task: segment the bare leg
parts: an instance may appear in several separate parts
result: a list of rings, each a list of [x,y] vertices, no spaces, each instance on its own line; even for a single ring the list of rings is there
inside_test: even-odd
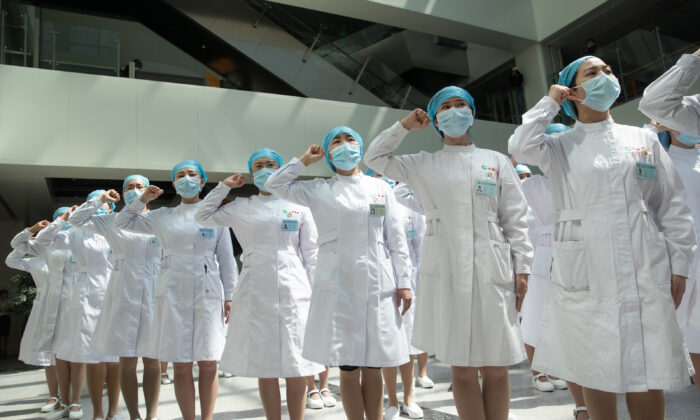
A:
[[[700,353],[690,353],[691,361],[693,366],[695,370],[695,375],[693,376],[695,384],[695,385],[699,390],[700,388]]]
[[[85,380],[86,376],[86,364],[82,363],[75,363],[65,362],[69,363],[70,375],[69,373],[70,383],[70,395],[69,404],[80,404],[80,398]],[[101,394],[101,388],[100,391]]]
[[[325,365],[325,371],[319,373],[319,381],[320,389],[328,389],[328,387],[329,367]],[[323,397],[328,398],[332,396],[332,395],[329,391],[325,391],[322,393]]]
[[[423,377],[427,376],[427,372],[428,352],[417,355],[418,371],[418,375],[419,377]]]
[[[508,368],[504,366],[495,366],[491,367],[482,367],[481,369],[483,383],[482,392],[486,417],[490,420],[507,420],[509,411],[510,391]]]
[[[583,393],[583,388],[577,384],[567,381],[568,390],[572,397],[575,403],[575,407],[581,407],[586,406]],[[579,413],[576,420],[589,420],[588,412],[584,411]]]
[[[198,383],[201,412],[201,420],[211,420],[214,412],[217,393],[218,391],[218,386],[217,361],[198,361],[199,375]]]
[[[109,362],[105,363],[106,369],[106,378],[108,393],[108,412],[107,416],[111,418],[118,414],[118,409],[120,389],[120,364],[117,362]]]
[[[397,367],[387,367],[381,369],[382,374],[388,398],[388,407],[399,407],[399,402],[397,396]]]
[[[57,368],[54,364],[54,366],[45,366],[45,375],[50,397],[58,397],[58,383]],[[56,402],[51,400],[48,402]]]
[[[143,380],[143,391],[146,405],[147,415],[147,419],[153,419],[158,417],[158,406],[160,387],[160,378],[161,368],[158,360],[144,357],[143,360],[144,367]]]
[[[627,407],[632,420],[663,420],[665,417],[665,408],[663,391],[659,390],[650,390],[646,392],[629,393],[625,394]]]
[[[399,367],[403,388],[403,396],[404,404],[409,405],[413,403],[413,392],[415,380],[414,379],[414,356],[411,355],[409,362]]]
[[[102,404],[102,393],[105,377],[105,371],[106,367],[104,363],[97,363],[93,364],[87,364],[86,371],[88,390],[93,409],[93,419],[104,418],[104,414]]]
[[[360,370],[359,368],[353,371],[340,371],[340,392],[344,410],[348,420],[364,420],[364,402],[362,388],[360,381]]]
[[[167,373],[168,362],[160,362],[161,371],[161,375],[163,373]]]
[[[309,376],[305,377],[306,383],[309,392],[310,391],[317,389],[314,376],[312,375],[313,376]]]
[[[60,396],[62,401],[62,404],[67,405],[71,403],[71,378],[70,363],[66,361],[60,359],[56,359],[56,367],[60,392]]]
[[[365,367],[359,368],[362,372],[361,377],[361,383],[364,406],[364,409],[367,420],[382,420],[383,392],[382,375],[380,369],[372,369]]]
[[[193,362],[177,363],[173,363],[175,392],[176,398],[184,420],[195,420],[195,392],[193,374],[192,372]]]
[[[534,357],[535,347],[525,344],[525,348],[527,357],[530,364],[531,366]],[[533,369],[532,371],[533,375],[538,375],[540,372]],[[545,377],[541,378],[539,379],[545,381],[547,381]]]
[[[478,379],[478,368],[468,367],[451,366],[452,374],[453,394],[455,402],[460,419],[465,420],[486,420],[484,401]]]
[[[290,420],[303,420],[305,412],[305,390],[306,386],[304,377],[296,377],[294,378],[285,378],[286,384],[286,388],[287,406]]]
[[[138,358],[136,357],[120,357],[120,379],[121,389],[124,401],[130,416],[131,420],[139,419],[141,418],[138,406],[138,382],[136,370]]]
[[[260,397],[267,420],[281,420],[281,399],[279,387],[279,382],[278,378],[258,378],[258,385]]]
[[[590,417],[597,420],[617,420],[617,407],[616,394],[597,390],[583,387],[583,394]]]

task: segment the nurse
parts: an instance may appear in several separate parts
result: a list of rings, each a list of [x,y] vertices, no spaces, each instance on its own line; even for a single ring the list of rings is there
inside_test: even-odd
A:
[[[143,389],[147,412],[147,419],[157,418],[158,397],[160,388],[160,368],[158,360],[148,357],[148,341],[150,337],[154,303],[153,292],[162,257],[161,247],[154,236],[129,232],[116,227],[114,221],[117,213],[99,214],[105,204],[112,205],[119,201],[120,195],[113,189],[89,200],[72,212],[68,222],[82,230],[104,237],[110,247],[114,266],[105,295],[105,302],[91,342],[92,347],[104,355],[119,357],[120,379],[122,394],[132,420],[141,419],[138,407],[138,384],[136,370],[138,357],[142,357],[144,366]],[[124,180],[123,186],[124,200],[126,204],[139,197],[149,185],[148,179],[140,175],[131,175]]]
[[[700,48],[692,54],[683,54],[676,64],[645,89],[643,97],[639,105],[639,110],[650,118],[669,128],[694,136],[700,136],[700,94],[689,96],[683,96],[700,76]]]
[[[21,339],[18,359],[29,365],[44,367],[47,385],[49,389],[49,398],[46,404],[39,411],[43,413],[51,412],[59,408],[60,404],[58,394],[58,381],[54,355],[49,351],[37,351],[36,336],[45,320],[41,318],[41,306],[47,304],[47,290],[49,283],[49,270],[46,260],[39,256],[27,256],[25,250],[13,249],[7,257],[5,262],[8,267],[27,272],[31,275],[36,287],[36,293],[30,314]],[[50,222],[43,220],[26,229],[29,234],[34,235],[46,227]]]
[[[58,344],[55,348],[56,358],[78,365],[86,365],[86,376],[89,394],[93,407],[93,419],[104,418],[102,403],[102,392],[106,373],[109,405],[107,419],[111,419],[118,415],[119,389],[119,366],[117,357],[104,355],[92,348],[91,343],[102,308],[112,266],[111,250],[104,237],[75,227],[63,231],[71,212],[67,212],[37,234],[36,243],[47,248],[69,250],[77,263],[79,274],[75,282],[69,304],[66,323],[60,326],[66,328],[60,330]],[[82,418],[82,410],[79,404],[75,403],[71,405],[71,418]],[[114,205],[104,204],[99,213],[108,214],[114,209]],[[88,201],[101,195],[105,190],[95,190],[87,196]]]
[[[517,314],[526,292],[532,248],[527,235],[527,206],[517,174],[508,158],[497,152],[477,147],[471,142],[469,132],[474,120],[474,100],[465,89],[451,86],[438,91],[428,103],[428,113],[418,108],[377,136],[368,149],[364,162],[371,168],[392,179],[409,184],[414,190],[426,215],[427,228],[423,244],[412,345],[435,355],[438,359],[451,365],[454,397],[460,417],[472,419],[508,419],[510,392],[508,366],[526,360],[517,320]],[[410,130],[426,128],[431,123],[446,145],[436,153],[423,151],[413,155],[393,155]],[[479,384],[478,370],[483,378],[483,391]]]
[[[625,393],[631,418],[664,419],[663,391],[688,385],[689,366],[681,332],[675,317],[675,307],[680,304],[695,248],[693,222],[681,181],[656,136],[649,130],[616,124],[608,111],[620,93],[620,87],[610,67],[597,57],[587,56],[570,63],[559,75],[559,84],[551,86],[549,94],[523,116],[523,123],[509,139],[509,150],[517,161],[538,165],[549,179],[555,208],[554,222],[553,261],[549,294],[544,307],[532,369],[544,371],[583,386],[586,405],[591,419],[617,419],[616,393]],[[576,122],[572,130],[547,136],[544,131],[562,107]]]
[[[532,177],[532,173],[529,167],[525,165],[521,164],[517,164],[515,168],[516,172],[521,181],[526,179]]]
[[[158,186],[150,185],[140,198],[132,200],[115,218],[115,227],[154,236],[163,249],[163,259],[154,292],[155,300],[152,330],[147,353],[154,359],[173,363],[175,375],[174,380],[176,397],[184,420],[193,420],[195,416],[195,393],[192,369],[195,360],[199,368],[199,391],[202,420],[212,420],[218,387],[217,362],[221,356],[225,342],[224,328],[229,316],[233,291],[237,278],[237,271],[229,230],[223,227],[211,228],[200,225],[193,216],[201,204],[199,195],[206,182],[206,175],[200,163],[193,160],[186,160],[174,166],[171,172],[172,183],[182,202],[174,208],[163,207],[152,211],[142,212],[145,206],[164,192]]]
[[[306,337],[314,337],[304,342],[303,358],[325,365],[340,366],[341,397],[347,418],[351,420],[377,420],[382,418],[382,386],[381,367],[400,366],[409,360],[401,316],[411,305],[409,253],[391,187],[385,183],[362,174],[358,167],[362,153],[362,137],[349,127],[341,126],[331,130],[324,136],[323,147],[314,144],[298,159],[293,159],[269,177],[265,188],[283,199],[310,208],[318,229],[318,262],[314,277],[309,315],[306,327]],[[325,158],[336,175],[329,179],[319,178],[303,181],[296,180],[306,167]]]
[[[243,266],[240,279],[233,297],[231,320],[220,368],[237,376],[258,378],[259,392],[267,419],[281,419],[281,400],[278,378],[285,378],[289,416],[293,420],[303,419],[305,407],[306,376],[323,372],[325,367],[302,358],[303,343],[317,253],[317,231],[309,209],[289,202],[272,195],[265,188],[265,181],[282,165],[282,157],[272,149],[264,148],[253,152],[248,161],[248,168],[260,193],[252,197],[238,197],[232,202],[220,207],[230,191],[246,184],[243,175],[235,174],[222,181],[206,197],[193,217],[203,226],[232,228],[243,249],[241,258]]]

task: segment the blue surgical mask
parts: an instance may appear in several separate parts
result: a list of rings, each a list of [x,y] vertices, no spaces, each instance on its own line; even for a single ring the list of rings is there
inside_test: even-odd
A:
[[[586,98],[581,103],[597,111],[602,112],[607,111],[619,96],[621,89],[617,78],[612,75],[603,74],[588,80],[580,85],[584,90],[586,94]]]
[[[359,164],[361,157],[361,151],[359,145],[353,144],[344,144],[331,150],[330,152],[333,158],[332,163],[336,168],[343,170],[350,170],[354,168]]]
[[[136,199],[137,199],[141,197],[145,191],[145,189],[133,189],[124,193],[124,198],[127,205]]]
[[[65,231],[71,229],[73,227],[71,223],[67,222],[66,222],[63,226],[61,230]]]
[[[395,181],[388,178],[384,176],[383,175],[380,179],[390,185],[391,188],[394,189],[396,185],[396,183]]]
[[[193,198],[198,195],[201,190],[200,183],[201,181],[199,177],[195,177],[186,176],[175,181],[175,186],[177,194],[184,198]]]
[[[437,114],[437,119],[439,130],[449,137],[456,138],[465,134],[473,124],[474,120],[471,109],[464,107],[459,108],[453,107]]]
[[[107,214],[108,212],[108,210],[104,207],[100,207],[96,212],[96,214],[101,215]]]
[[[677,140],[687,146],[694,146],[699,143],[700,143],[700,137],[691,135],[686,133],[681,133],[676,136]]]
[[[264,188],[264,186],[270,175],[274,173],[277,169],[267,168],[262,168],[253,174],[254,179],[254,183],[260,190],[264,192],[268,192],[268,190]]]

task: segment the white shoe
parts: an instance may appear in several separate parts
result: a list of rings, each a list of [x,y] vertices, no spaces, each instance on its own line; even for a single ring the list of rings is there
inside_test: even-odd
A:
[[[424,388],[432,388],[434,387],[434,383],[429,377],[425,376],[423,377],[418,377],[416,380],[416,386]]]
[[[223,378],[230,378],[234,376],[233,374],[227,372],[223,372],[222,370],[222,372],[219,376]]]
[[[384,414],[384,420],[398,420],[400,417],[400,412],[399,407],[395,406],[388,407],[388,408]]]
[[[329,389],[328,388],[324,388],[319,391],[320,395],[325,407],[332,407],[336,406],[337,402],[337,401],[332,395]],[[324,395],[324,392],[329,394],[327,396]]]
[[[161,384],[166,385],[174,383],[172,382],[174,381],[170,378],[169,377],[167,373],[162,373],[161,376]]]
[[[544,377],[546,380],[546,374],[541,373],[537,375],[533,375],[532,380],[532,384],[535,389],[542,392],[550,392],[554,391],[555,387],[551,382],[547,381],[540,381],[539,378]]]
[[[576,407],[573,412],[573,416],[575,420],[578,420],[578,414],[585,411],[587,414],[587,408],[584,406],[579,406],[581,407]]]
[[[43,413],[48,413],[58,409],[60,406],[60,401],[59,397],[51,396],[50,396],[47,401],[50,400],[54,400],[54,402],[48,402],[40,408],[40,412]]]
[[[324,402],[322,397],[319,391],[317,390],[311,390],[307,395],[307,404],[309,408],[314,409],[322,409],[324,406]],[[316,394],[320,397],[313,400],[312,395]]]
[[[68,407],[64,405],[60,405],[57,409],[52,412],[51,412],[44,418],[47,420],[56,420],[68,417],[69,413],[69,409]]]
[[[408,405],[404,404],[401,405],[401,414],[406,414],[409,418],[416,419],[423,418],[424,414],[422,408],[414,402]]]
[[[514,414],[510,413],[508,415],[508,420],[517,420],[517,418]]]
[[[565,381],[561,379],[556,379],[548,375],[547,376],[548,381],[552,383],[554,386],[556,390],[564,390],[568,389],[568,387]]]
[[[69,407],[69,419],[72,420],[77,420],[82,419],[83,415],[83,411],[80,404],[71,404]],[[76,411],[70,409],[77,406],[78,410]]]
[[[114,415],[116,416],[110,417],[106,417],[105,420],[124,420],[123,417],[118,414]]]

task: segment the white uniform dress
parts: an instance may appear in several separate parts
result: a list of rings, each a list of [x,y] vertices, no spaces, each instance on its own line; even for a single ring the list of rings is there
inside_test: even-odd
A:
[[[390,186],[385,182],[362,174],[350,176],[337,175],[329,179],[318,178],[307,181],[294,181],[305,169],[305,164],[295,158],[271,175],[265,187],[271,192],[286,200],[310,208],[318,230],[318,258],[304,343],[303,357],[318,363],[335,366],[392,367],[402,365],[409,361],[408,348],[400,314],[396,306],[396,288],[410,288],[410,260],[402,223],[396,211],[397,204]]]
[[[6,259],[6,265],[11,268],[27,272],[31,275],[36,287],[36,293],[30,314],[21,339],[18,359],[29,365],[42,366],[42,367],[55,365],[55,357],[49,352],[42,352],[36,351],[34,339],[38,329],[41,329],[40,309],[49,281],[49,273],[47,264],[42,257],[35,256],[27,257],[23,251],[13,249]]]
[[[529,230],[530,239],[534,246],[534,256],[531,268],[531,274],[528,281],[528,289],[521,310],[521,329],[524,343],[536,347],[537,338],[540,329],[542,313],[548,292],[552,259],[553,225],[548,221],[555,211],[549,181],[544,175],[534,175],[522,181],[522,188],[531,211]]]
[[[104,237],[112,252],[113,268],[105,296],[105,300],[92,341],[92,346],[103,355],[126,357],[149,357],[147,350],[151,334],[154,300],[154,288],[162,257],[162,250],[155,236],[134,233],[117,228],[114,223],[116,213],[100,215],[95,213],[104,203],[97,197],[83,204],[71,213],[69,221],[72,225],[84,230]]]
[[[37,319],[41,320],[31,337],[33,351],[55,353],[55,347],[59,342],[60,331],[66,331],[69,323],[68,314],[73,285],[78,275],[78,264],[72,257],[70,250],[58,249],[53,249],[38,245],[35,240],[29,240],[34,235],[26,229],[16,235],[11,241],[11,246],[16,249],[27,254],[41,257],[47,264],[49,275],[48,281],[40,298],[41,302],[38,306]]]
[[[587,387],[609,392],[644,392],[650,389],[672,389],[688,385],[691,368],[678,323],[670,290],[671,273],[688,277],[695,246],[693,222],[680,179],[673,169],[673,164],[654,134],[649,130],[616,124],[612,119],[588,124],[577,122],[572,130],[547,136],[544,131],[561,107],[552,99],[545,96],[536,106],[523,115],[523,123],[509,139],[509,150],[517,161],[537,165],[548,176],[556,209],[552,272],[548,298],[544,308],[533,368]]]
[[[456,366],[504,366],[518,363],[526,359],[517,319],[514,272],[528,274],[533,250],[527,236],[527,205],[516,173],[508,158],[497,152],[470,146],[446,146],[440,151],[398,156],[391,155],[409,132],[398,122],[374,138],[365,155],[365,163],[374,170],[392,179],[410,184],[425,211],[427,228],[424,240],[412,345],[435,355],[444,362]]]
[[[395,198],[400,205],[401,210],[400,212],[408,245],[410,258],[412,266],[411,277],[411,290],[413,297],[412,305],[403,317],[404,328],[409,344],[409,351],[410,355],[416,355],[424,353],[424,352],[414,347],[411,343],[415,314],[415,308],[417,300],[417,289],[422,243],[426,229],[425,218],[423,214],[410,208],[404,203],[411,200],[406,200],[406,194],[411,192],[407,184],[398,184],[394,191]],[[414,197],[413,201],[418,201]]]
[[[172,208],[161,208],[140,214],[145,204],[136,198],[116,216],[115,225],[119,228],[155,236],[163,249],[163,259],[155,288],[155,305],[152,330],[148,353],[150,357],[169,362],[219,361],[225,342],[223,300],[230,301],[237,278],[237,271],[230,234],[228,228],[207,228],[194,221],[194,214],[202,203],[186,204],[182,203]]]
[[[65,224],[63,218],[58,218],[37,234],[36,243],[47,248],[70,250],[78,266],[78,276],[74,284],[65,323],[59,331],[59,340],[54,346],[56,358],[70,362],[94,364],[102,362],[117,362],[118,358],[101,354],[91,347],[91,343],[102,308],[112,266],[111,250],[103,237],[74,227],[68,230],[62,230]]]
[[[700,253],[697,249],[694,257],[682,302],[677,311],[677,317],[683,333],[688,351],[692,353],[700,353]],[[685,191],[695,223],[696,241],[700,236],[700,149],[685,149],[671,145],[668,153],[683,183]]]
[[[220,182],[217,187],[209,193],[195,215],[195,219],[204,226],[230,226],[243,249],[241,257],[243,266],[240,278],[234,293],[231,315],[226,344],[221,360],[221,369],[237,376],[263,378],[311,376],[325,370],[324,366],[308,361],[302,357],[305,330],[311,295],[311,283],[316,263],[317,245],[317,232],[309,209],[288,202],[271,195],[258,195],[248,198],[240,197],[220,208],[220,204],[231,188]]]
[[[700,136],[700,94],[689,96],[684,96],[700,75],[700,57],[689,54],[683,54],[677,63],[646,88],[642,99],[639,105],[639,110],[652,119],[668,127],[691,135]]]

